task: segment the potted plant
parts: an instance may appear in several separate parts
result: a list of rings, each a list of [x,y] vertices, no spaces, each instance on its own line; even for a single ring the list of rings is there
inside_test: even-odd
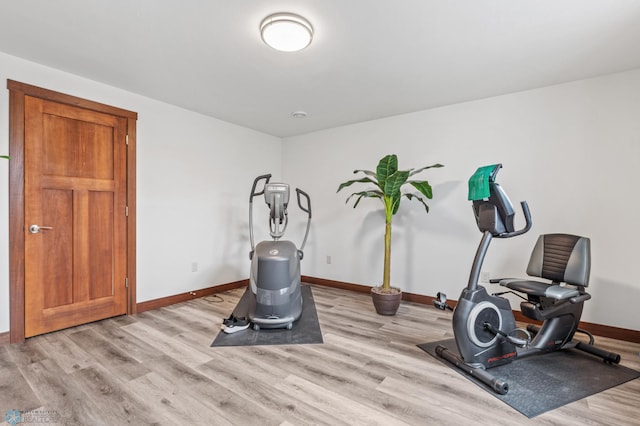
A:
[[[10,159],[10,157],[5,155],[0,155],[0,158],[4,158],[8,160]]]
[[[408,184],[428,199],[432,199],[432,188],[427,180],[408,180],[413,176],[427,169],[444,167],[440,164],[435,164],[418,169],[398,170],[398,160],[396,154],[390,154],[382,158],[377,165],[376,172],[365,170],[355,170],[354,174],[363,173],[364,177],[347,181],[340,184],[337,192],[355,183],[374,184],[374,188],[352,193],[346,200],[347,204],[351,198],[356,197],[353,207],[355,208],[363,198],[377,198],[383,203],[385,214],[384,263],[382,285],[372,287],[372,299],[377,312],[383,315],[395,315],[399,306],[402,295],[400,288],[390,286],[391,242],[392,220],[398,210],[403,196],[410,200],[416,200],[424,206],[426,212],[429,213],[429,208],[422,197],[415,193],[403,192],[403,187]]]

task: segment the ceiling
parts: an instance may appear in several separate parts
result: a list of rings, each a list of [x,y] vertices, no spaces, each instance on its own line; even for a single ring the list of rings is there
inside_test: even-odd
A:
[[[279,137],[286,137],[343,125],[606,74],[640,67],[640,0],[220,0],[15,0],[0,2],[0,48],[2,52]],[[313,43],[302,52],[286,53],[272,50],[261,41],[258,30],[261,20],[269,14],[286,11],[299,14],[310,20],[315,30]],[[292,118],[294,111],[306,111],[307,118]]]

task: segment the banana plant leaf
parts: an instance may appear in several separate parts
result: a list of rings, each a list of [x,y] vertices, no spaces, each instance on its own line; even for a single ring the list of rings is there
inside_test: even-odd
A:
[[[423,205],[428,214],[429,208],[424,199],[433,199],[433,189],[427,180],[408,180],[412,176],[431,168],[445,167],[438,163],[417,169],[399,170],[397,156],[393,154],[384,156],[379,162],[375,173],[369,170],[360,169],[354,170],[354,174],[362,173],[366,176],[356,179],[349,180],[340,184],[337,190],[338,193],[345,188],[357,183],[373,185],[373,188],[355,192],[347,197],[346,203],[355,198],[353,208],[357,207],[363,198],[376,198],[381,200],[384,206],[385,214],[385,241],[383,282],[382,290],[390,290],[390,266],[392,218],[399,211],[401,198],[406,197],[409,201],[415,200]],[[408,184],[419,193],[402,192],[403,187]]]

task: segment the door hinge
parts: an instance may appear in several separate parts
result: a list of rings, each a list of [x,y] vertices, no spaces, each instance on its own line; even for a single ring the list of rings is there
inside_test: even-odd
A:
[[[125,216],[128,217],[129,215],[129,209],[127,205],[125,208]]]
[[[125,279],[125,288],[128,288],[129,286],[129,281],[127,276]]]
[[[129,135],[127,134],[125,138],[126,144],[127,145],[129,145]]]

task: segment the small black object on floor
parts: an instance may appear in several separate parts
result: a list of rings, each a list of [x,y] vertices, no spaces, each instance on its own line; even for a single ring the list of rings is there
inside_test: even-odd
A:
[[[560,351],[517,359],[511,363],[495,367],[489,370],[494,375],[506,381],[509,385],[508,394],[500,395],[476,379],[468,375],[437,355],[435,351],[436,346],[441,345],[459,356],[454,339],[441,341],[421,344],[417,346],[515,409],[530,418],[640,377],[640,372],[620,365],[606,364],[600,359],[578,350],[570,350]]]
[[[301,288],[303,303],[303,307],[301,316],[293,325],[291,330],[283,329],[262,329],[255,331],[251,326],[248,329],[229,334],[221,330],[211,345],[212,347],[229,346],[272,345],[295,344],[318,344],[323,343],[322,334],[318,320],[316,308],[310,286],[304,284]],[[249,304],[250,290],[248,287],[232,313],[237,317],[246,317],[248,312]],[[216,326],[220,327],[221,323]]]

